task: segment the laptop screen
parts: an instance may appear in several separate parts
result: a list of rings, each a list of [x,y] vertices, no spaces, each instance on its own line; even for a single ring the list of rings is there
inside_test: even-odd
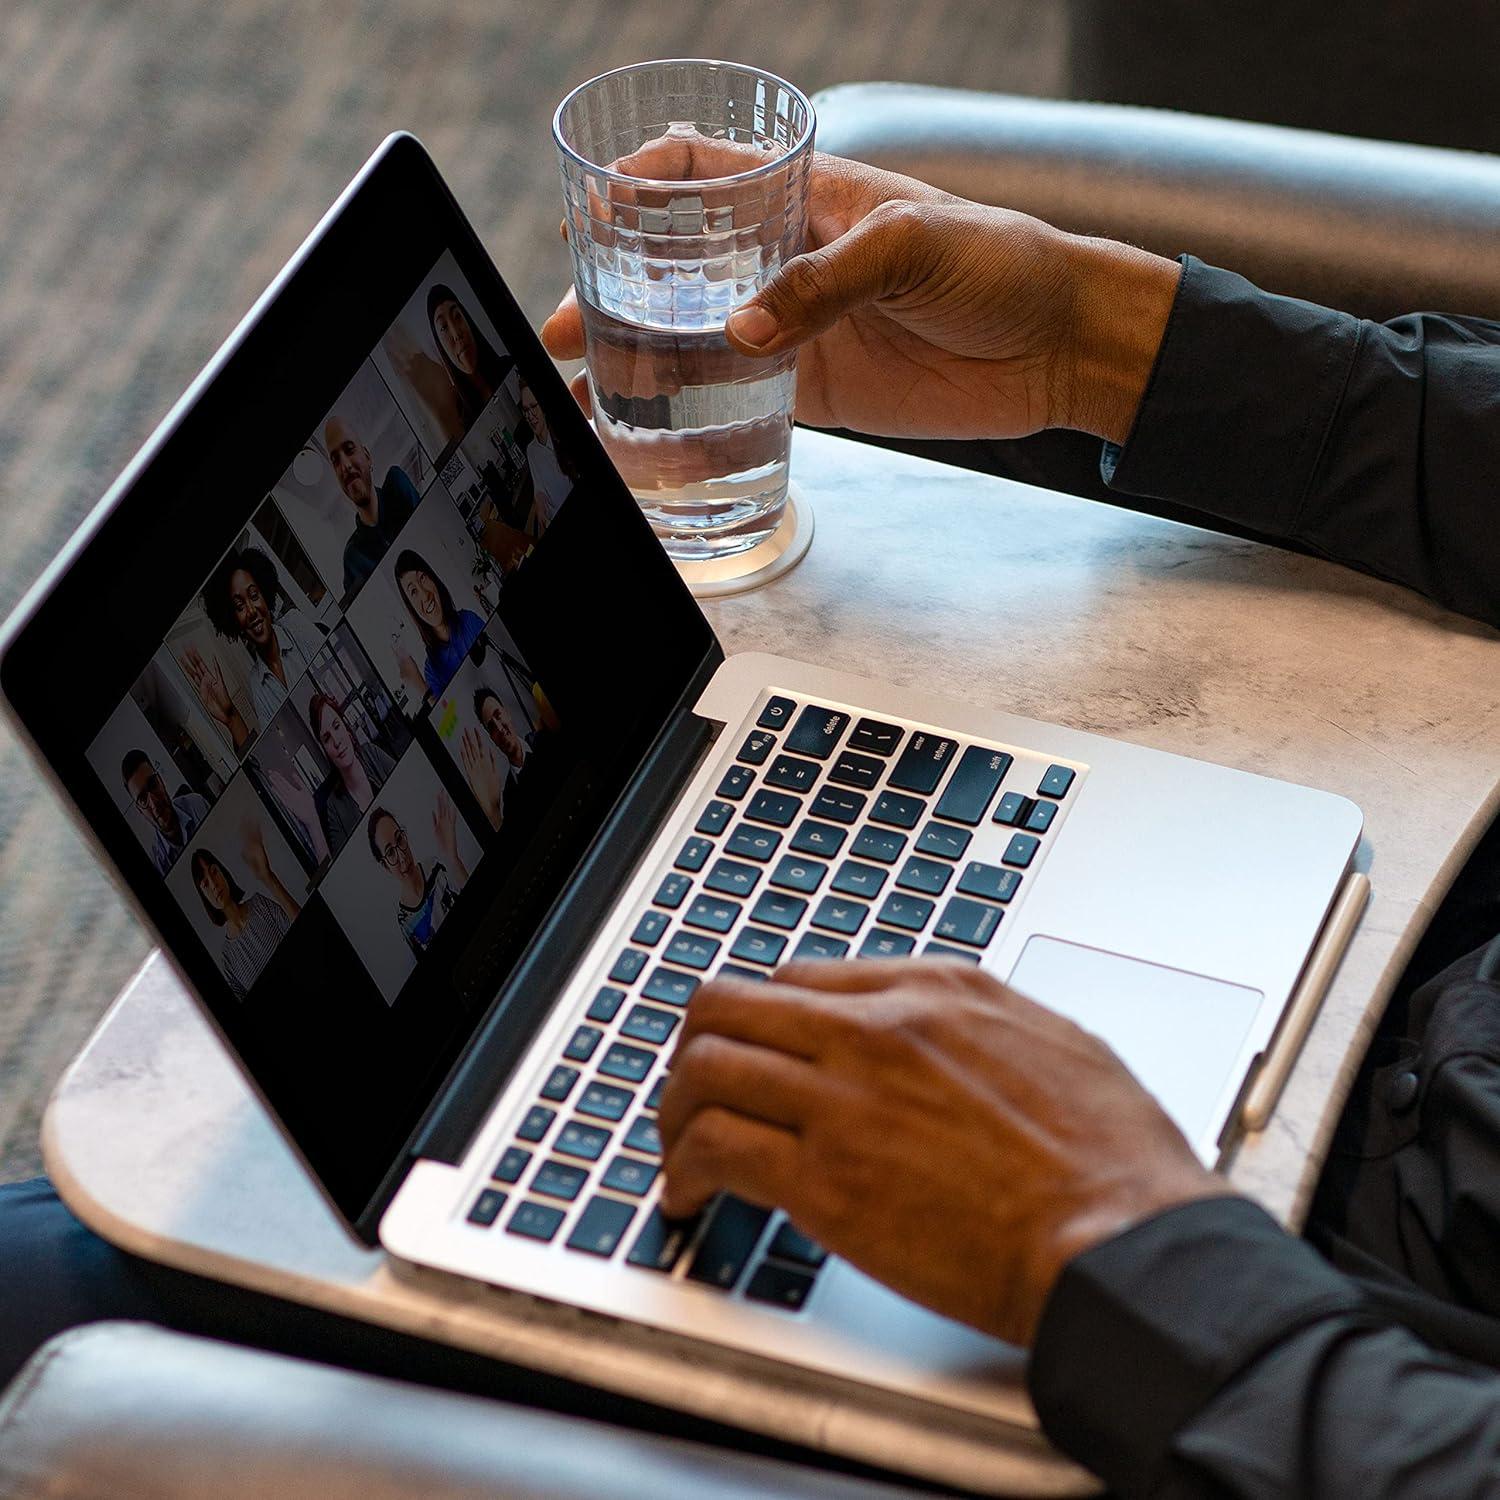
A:
[[[627,779],[714,642],[506,289],[414,142],[398,138],[204,389],[26,627],[6,661],[6,688],[18,712],[314,1171],[348,1219],[358,1218]]]

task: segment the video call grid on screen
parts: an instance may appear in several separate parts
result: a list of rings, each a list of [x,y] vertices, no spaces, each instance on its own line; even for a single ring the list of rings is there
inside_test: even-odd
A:
[[[88,759],[237,999],[244,999],[314,891],[319,891],[388,1005],[393,1003],[483,854],[474,826],[496,833],[504,820],[504,799],[552,709],[501,616],[505,578],[524,566],[572,490],[573,465],[556,451],[542,416],[524,417],[521,375],[450,251],[442,255],[206,579],[89,748]],[[411,726],[424,716],[465,783],[480,818],[455,806]]]

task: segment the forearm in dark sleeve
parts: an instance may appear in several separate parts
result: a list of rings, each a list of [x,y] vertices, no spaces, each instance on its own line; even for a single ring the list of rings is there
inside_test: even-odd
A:
[[[1382,325],[1258,290],[1241,277],[1188,258],[1158,359],[1129,440],[1107,474],[1113,489],[1176,502],[1418,590],[1448,607],[1500,626],[1500,539],[1494,477],[1500,470],[1500,324],[1417,313]]]
[[[1050,1438],[1124,1496],[1163,1499],[1316,1496],[1321,1500],[1402,1500],[1493,1492],[1500,1484],[1500,1374],[1441,1354],[1382,1318],[1356,1287],[1247,1200],[1221,1199],[1174,1209],[1081,1256],[1066,1270],[1045,1311],[1031,1365],[1032,1396]]]

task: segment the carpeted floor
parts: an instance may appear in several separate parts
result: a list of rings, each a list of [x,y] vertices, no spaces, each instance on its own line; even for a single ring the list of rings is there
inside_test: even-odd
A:
[[[1062,0],[676,0],[547,0],[215,0],[6,0],[0,12],[0,612],[9,609],[374,145],[392,128],[413,128],[428,144],[535,322],[546,316],[568,273],[556,229],[559,189],[548,133],[551,108],[569,85],[609,67],[650,56],[713,55],[760,61],[812,90],[847,79],[894,78],[1049,94],[1061,92],[1065,42]],[[149,944],[8,731],[0,731],[0,1182],[39,1171],[38,1124],[51,1086]],[[77,664],[58,663],[63,690],[86,690]]]

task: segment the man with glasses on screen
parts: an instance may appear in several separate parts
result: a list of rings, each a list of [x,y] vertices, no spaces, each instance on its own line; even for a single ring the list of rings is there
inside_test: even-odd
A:
[[[154,836],[149,853],[158,872],[165,876],[211,809],[207,798],[187,790],[175,797],[171,796],[159,771],[145,751],[137,748],[127,752],[122,760],[121,771],[126,793],[135,809],[151,826]]]

